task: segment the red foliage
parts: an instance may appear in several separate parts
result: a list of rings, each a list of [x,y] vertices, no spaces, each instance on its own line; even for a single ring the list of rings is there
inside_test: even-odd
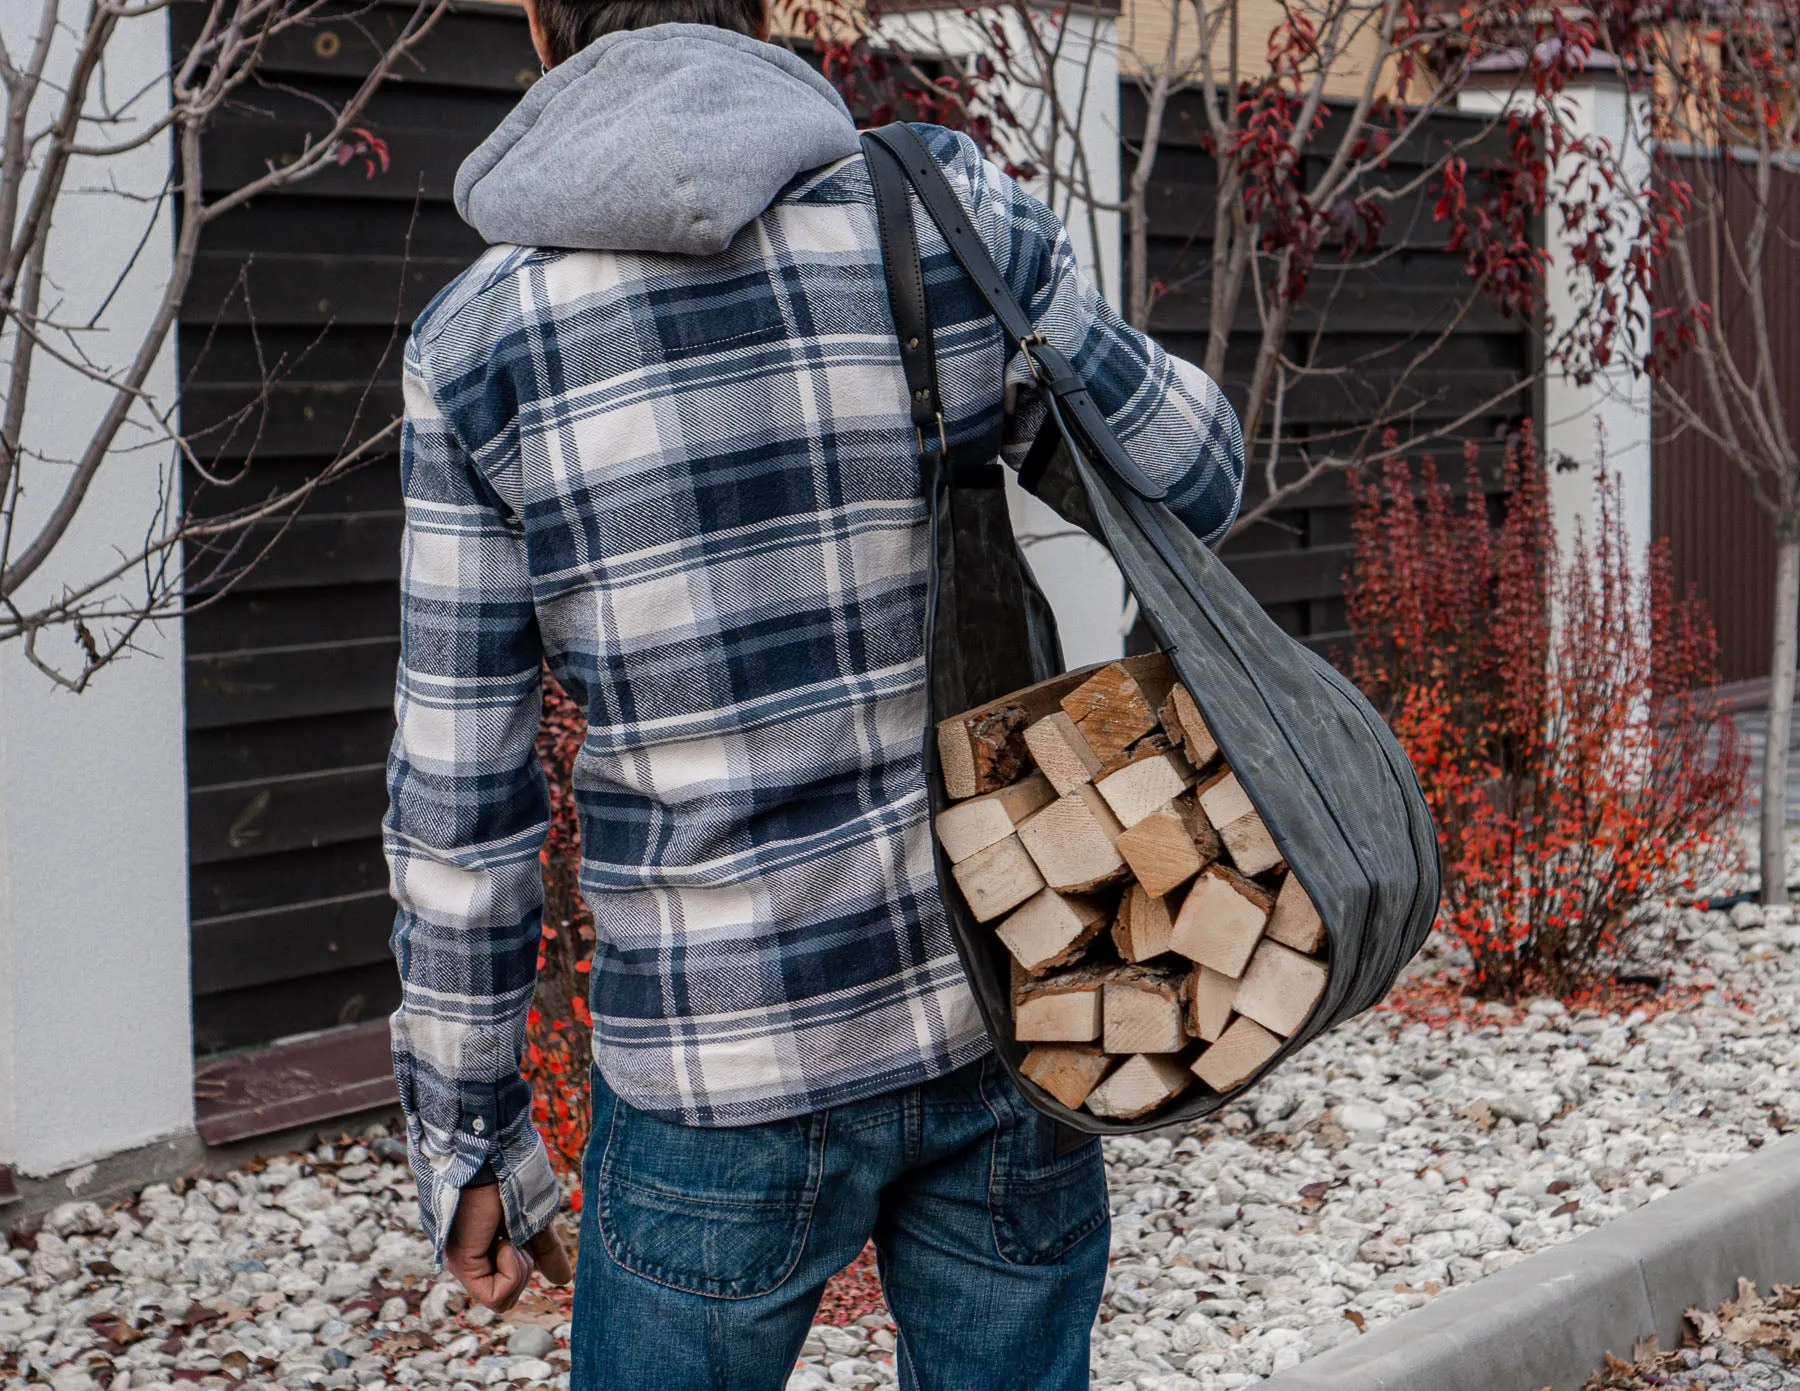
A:
[[[581,1161],[590,1125],[589,1072],[592,1022],[587,1003],[588,974],[595,935],[592,919],[579,891],[580,835],[572,783],[573,764],[587,732],[584,713],[545,670],[543,712],[537,740],[538,754],[550,788],[551,829],[541,857],[545,882],[545,906],[536,995],[528,1017],[525,1075],[532,1085],[534,1119],[547,1144],[553,1162],[579,1210]]]
[[[1594,535],[1577,533],[1565,562],[1557,562],[1545,479],[1528,432],[1507,450],[1501,524],[1492,526],[1472,448],[1460,504],[1429,463],[1418,475],[1403,460],[1355,483],[1355,561],[1347,597],[1355,639],[1352,674],[1387,714],[1415,766],[1437,820],[1446,880],[1440,923],[1463,943],[1473,959],[1473,985],[1484,996],[1511,994],[1535,982],[1562,993],[1590,981],[1650,927],[1656,907],[1692,882],[1696,867],[1722,849],[1724,827],[1742,805],[1747,762],[1732,725],[1706,693],[1718,681],[1713,629],[1698,599],[1673,597],[1665,546],[1651,548],[1647,573],[1635,573],[1610,482],[1600,480]]]

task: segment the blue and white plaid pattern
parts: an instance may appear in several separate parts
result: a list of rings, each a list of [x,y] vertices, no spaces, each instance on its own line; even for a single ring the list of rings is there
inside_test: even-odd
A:
[[[583,842],[582,883],[599,931],[591,978],[596,1057],[610,1085],[631,1105],[683,1123],[724,1127],[792,1116],[942,1075],[987,1048],[935,887],[923,773],[926,519],[866,170],[857,156],[800,178],[716,258],[495,248],[439,297],[417,324],[406,358],[404,631],[387,831],[404,1002],[392,1019],[396,1065],[428,1232],[441,1244],[459,1187],[487,1160],[501,1176],[511,1235],[521,1241],[548,1222],[558,1196],[518,1073],[539,930],[547,799],[533,752],[542,659],[589,715],[575,776]],[[1237,418],[1212,381],[1122,324],[1079,271],[1061,225],[957,134],[922,132],[975,212],[974,224],[1048,340],[1068,354],[1131,452],[1197,533],[1216,539],[1234,516],[1243,472]],[[1017,464],[1044,415],[1029,376],[920,213],[950,444]]]

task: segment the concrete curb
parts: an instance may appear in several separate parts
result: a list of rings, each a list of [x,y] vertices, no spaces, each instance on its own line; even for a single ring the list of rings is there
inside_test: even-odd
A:
[[[1590,1233],[1449,1294],[1363,1337],[1356,1337],[1263,1384],[1267,1391],[1433,1391],[1572,1391],[1599,1366],[1606,1351],[1625,1356],[1636,1339],[1654,1331],[1665,1348],[1676,1345],[1685,1308],[1714,1305],[1734,1292],[1739,1275],[1767,1283],[1800,1278],[1800,1141],[1799,1137],[1780,1142]]]

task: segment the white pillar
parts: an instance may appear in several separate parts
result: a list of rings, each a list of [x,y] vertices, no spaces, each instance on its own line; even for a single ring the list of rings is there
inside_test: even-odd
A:
[[[1636,567],[1641,571],[1651,541],[1652,448],[1649,382],[1633,376],[1622,354],[1585,384],[1552,365],[1545,383],[1539,438],[1548,475],[1551,507],[1561,548],[1566,551],[1578,524],[1591,541],[1596,517],[1595,474],[1602,462],[1619,484],[1618,504]],[[1634,200],[1650,187],[1651,165],[1641,103],[1611,71],[1591,71],[1569,87],[1562,103],[1579,131],[1606,141],[1619,182],[1617,220],[1628,230],[1635,217]],[[1562,230],[1553,207],[1545,219],[1551,263],[1547,273],[1546,312],[1554,333],[1568,326],[1580,313],[1573,237]],[[1465,110],[1498,111],[1512,97],[1509,86],[1464,91],[1459,102]],[[1565,157],[1553,176],[1558,184],[1573,171],[1574,161]]]
[[[18,643],[0,644],[0,1162],[29,1175],[44,1175],[193,1127],[187,892],[182,642],[178,623],[141,632],[135,650],[78,696],[61,691],[25,661]],[[173,220],[150,204],[93,191],[111,186],[153,200],[168,174],[169,140],[160,137],[124,157],[75,163],[58,207],[47,267],[65,320],[87,321],[137,254],[87,347],[100,360],[129,356],[169,277]],[[140,448],[107,460],[72,528],[34,584],[37,596],[91,575],[144,541],[164,500],[173,461],[168,447]],[[100,388],[38,355],[26,445],[53,458],[74,455],[99,410]],[[147,122],[166,110],[167,11],[123,21],[105,59],[107,93],[142,93],[130,115]],[[40,10],[35,0],[0,0],[0,28],[12,53],[25,52]],[[50,73],[67,70],[83,9],[70,2]],[[147,384],[159,401],[171,401],[176,385],[172,343]],[[48,508],[59,470],[39,462],[29,504]],[[56,633],[44,643],[49,658],[77,657],[73,636]],[[121,140],[132,127],[98,127],[94,139]]]

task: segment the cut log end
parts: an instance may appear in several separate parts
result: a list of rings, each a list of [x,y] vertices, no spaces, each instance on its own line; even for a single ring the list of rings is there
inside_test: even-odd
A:
[[[1114,1054],[1166,1054],[1180,1051],[1188,1041],[1183,1023],[1181,999],[1183,976],[1136,967],[1123,969],[1106,982],[1103,993],[1103,1034],[1105,1051]]]
[[[1058,1102],[1072,1110],[1080,1108],[1114,1062],[1103,1051],[1089,1046],[1052,1044],[1033,1047],[1020,1064],[1020,1073],[1051,1094]]]
[[[1048,885],[1066,893],[1087,893],[1123,878],[1128,871],[1115,843],[1122,829],[1103,800],[1091,785],[1083,785],[1022,822],[1017,834]]]
[[[1172,948],[1199,963],[1232,978],[1240,977],[1261,937],[1273,903],[1272,896],[1256,884],[1219,864],[1208,868],[1189,891],[1174,924],[1171,940]]]
[[[1271,939],[1306,954],[1318,955],[1326,945],[1326,930],[1317,910],[1296,876],[1290,872],[1282,882],[1266,931]]]
[[[1065,895],[1046,887],[1001,921],[997,935],[1016,961],[1034,976],[1073,960],[1106,925],[1107,912],[1101,904],[1083,896]]]
[[[1168,903],[1162,898],[1150,894],[1141,882],[1130,886],[1122,898],[1113,931],[1114,944],[1125,961],[1133,963],[1145,962],[1170,952],[1173,921]]]
[[[1328,975],[1326,964],[1272,940],[1265,940],[1258,946],[1244,974],[1233,1004],[1237,1012],[1279,1035],[1290,1036],[1302,1026],[1325,991]]]
[[[1193,1073],[1216,1092],[1225,1093],[1235,1091],[1276,1054],[1282,1041],[1260,1025],[1245,1017],[1239,1017],[1231,1023],[1219,1040],[1206,1048],[1192,1066]]]
[[[1097,756],[1106,761],[1125,751],[1133,743],[1158,728],[1157,713],[1175,679],[1172,664],[1164,654],[1154,653],[1108,664],[1062,698],[1062,706]]]
[[[979,922],[991,921],[1016,908],[1045,887],[1043,878],[1016,833],[978,852],[952,867],[952,874],[972,913]]]
[[[1165,1055],[1140,1055],[1129,1058],[1095,1088],[1086,1100],[1087,1109],[1095,1115],[1111,1119],[1134,1120],[1148,1114],[1178,1097],[1192,1083],[1189,1071],[1178,1059]]]
[[[956,803],[938,815],[935,828],[940,842],[953,863],[959,863],[973,854],[1010,836],[1018,823],[1053,800],[1055,794],[1048,780],[1040,774],[1032,774],[1012,786]]]
[[[1188,989],[1190,1011],[1189,1026],[1194,1036],[1208,1043],[1218,1042],[1228,1026],[1233,1010],[1233,1001],[1239,986],[1238,980],[1205,966],[1199,966],[1190,979]]]
[[[1265,873],[1283,862],[1281,853],[1235,774],[1226,769],[1201,784],[1198,795],[1200,804],[1236,868],[1246,876]]]

